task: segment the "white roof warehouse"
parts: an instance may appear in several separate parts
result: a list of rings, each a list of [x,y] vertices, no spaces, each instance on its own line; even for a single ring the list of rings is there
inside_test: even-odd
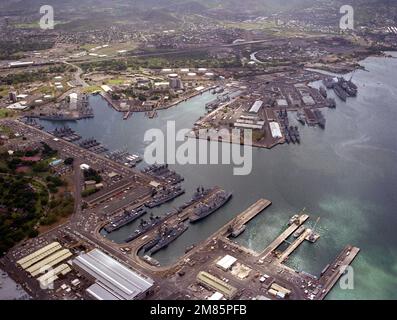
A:
[[[133,271],[101,251],[97,249],[93,249],[92,251],[80,255],[73,260],[73,266],[83,274],[95,280],[95,283],[87,289],[87,292],[95,298],[99,300],[128,300],[139,299],[143,297],[153,285],[153,280],[142,276]]]

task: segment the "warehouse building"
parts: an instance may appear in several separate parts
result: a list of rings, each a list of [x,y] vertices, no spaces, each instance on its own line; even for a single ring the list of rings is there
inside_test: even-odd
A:
[[[45,272],[46,269],[51,268],[52,268],[63,261],[71,257],[72,253],[67,249],[62,249],[54,253],[37,263],[26,269],[26,271],[30,273],[33,277],[35,277]]]
[[[78,98],[78,94],[74,92],[74,93],[69,94],[69,106],[71,110],[76,110],[77,108]]]
[[[32,265],[52,254],[62,248],[60,244],[57,242],[53,242],[49,244],[20,259],[16,262],[24,269],[26,269]]]
[[[27,272],[33,277],[37,277],[37,280],[44,286],[51,284],[58,279],[60,275],[64,276],[71,271],[70,267],[66,264],[60,264],[72,256],[70,250],[62,248],[59,242],[53,242],[18,260],[17,263],[21,268]]]
[[[270,122],[269,125],[270,125],[271,133],[273,138],[281,138],[282,136],[281,130],[279,124],[276,122]]]
[[[257,129],[259,130],[263,128],[263,125],[257,124],[243,123],[239,122],[235,122],[234,125],[235,128],[252,129]]]
[[[288,107],[288,103],[286,99],[277,99],[277,106],[280,107],[284,108]]]
[[[263,104],[263,101],[259,100],[258,100],[256,101],[255,101],[253,105],[251,107],[249,111],[249,113],[256,114],[259,112]]]
[[[309,106],[313,106],[315,103],[314,99],[309,95],[304,95],[306,96],[302,96],[302,99],[305,105]]]
[[[207,300],[217,301],[222,300],[226,300],[223,295],[223,294],[219,292],[216,292],[209,297],[208,298]]]
[[[229,299],[233,299],[237,293],[237,289],[224,281],[206,272],[202,271],[197,275],[197,280],[200,284],[209,289],[219,293],[223,294],[223,296]]]
[[[52,285],[54,281],[58,279],[60,274],[64,276],[71,271],[71,268],[66,264],[62,264],[52,270],[50,270],[46,273],[45,273],[37,279],[39,281],[42,288],[45,288]]]
[[[141,299],[149,293],[154,283],[152,279],[140,275],[125,266],[96,248],[89,252],[81,254],[73,260],[73,265],[82,275],[95,282],[86,291],[94,298],[100,300],[130,300]]]
[[[230,270],[230,269],[234,264],[237,260],[235,257],[229,255],[225,255],[224,257],[219,260],[216,264],[216,266],[225,271]]]
[[[102,90],[106,92],[106,93],[114,91],[112,89],[112,88],[107,85],[102,85],[101,88]]]
[[[14,61],[16,62],[11,62],[9,63],[9,67],[11,68],[26,67],[31,66],[35,63],[32,61]]]

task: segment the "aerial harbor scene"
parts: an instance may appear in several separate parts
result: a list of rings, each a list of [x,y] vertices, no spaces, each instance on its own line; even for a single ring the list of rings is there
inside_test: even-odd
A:
[[[48,1],[46,12],[17,0],[9,0],[0,5],[0,151],[0,300],[43,300],[397,300],[397,217],[395,213],[397,182],[397,80],[397,4],[390,1],[354,1],[346,7],[343,1],[301,0],[289,4],[252,0],[237,10],[234,0],[192,1],[161,0],[135,1]],[[367,15],[375,9],[378,18],[368,19]],[[51,7],[56,23],[51,29]],[[348,14],[354,9],[354,23]],[[78,7],[90,8],[88,13]],[[49,15],[43,23],[42,14]]]

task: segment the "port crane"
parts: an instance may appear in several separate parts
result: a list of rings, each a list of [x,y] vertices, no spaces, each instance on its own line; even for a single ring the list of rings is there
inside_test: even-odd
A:
[[[320,218],[319,216],[316,220],[316,221],[313,227],[310,231],[310,235],[309,233],[307,240],[312,241],[310,242],[315,242],[319,236],[319,235],[315,233],[315,229],[320,219]]]
[[[312,229],[312,232],[313,234],[317,225],[320,220],[320,218],[319,216],[316,220],[316,221]]]
[[[237,218],[234,218],[232,222],[229,225],[227,229],[227,233],[230,234],[233,232],[238,225],[239,221],[240,220],[236,217]]]

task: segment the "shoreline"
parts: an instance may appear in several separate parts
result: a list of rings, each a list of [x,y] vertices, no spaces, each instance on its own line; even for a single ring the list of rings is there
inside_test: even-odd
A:
[[[188,96],[178,99],[178,100],[171,103],[160,106],[150,110],[145,109],[129,110],[121,110],[117,107],[115,103],[106,93],[102,92],[98,94],[116,111],[121,113],[132,112],[152,112],[160,110],[166,110],[175,106],[183,102],[185,102],[212,89],[216,87],[217,86],[211,86],[195,92],[190,93]]]

